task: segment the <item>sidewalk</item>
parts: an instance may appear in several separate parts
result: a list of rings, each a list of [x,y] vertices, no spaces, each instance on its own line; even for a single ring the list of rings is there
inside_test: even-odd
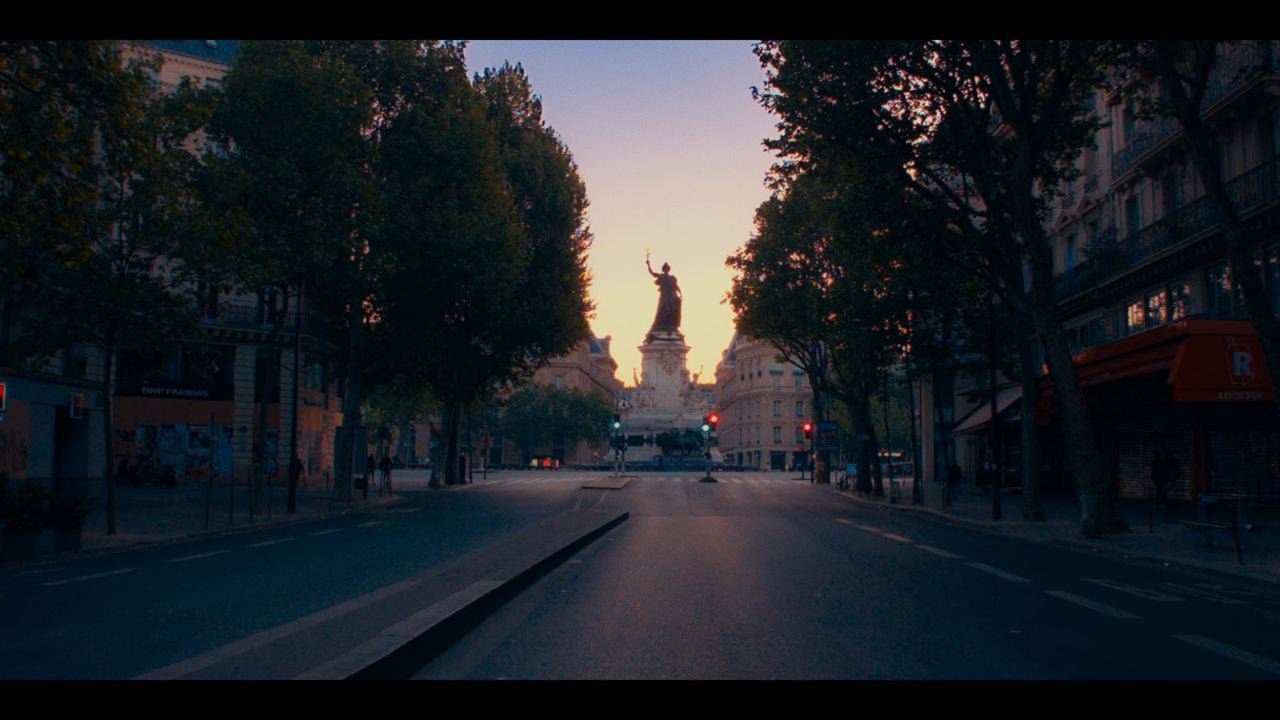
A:
[[[944,491],[942,483],[927,483],[924,488],[925,504],[912,506],[912,480],[901,482],[901,500],[895,504],[888,501],[889,487],[885,480],[885,498],[865,497],[851,490],[841,494],[859,503],[932,516],[941,521],[1028,540],[1066,545],[1127,560],[1153,563],[1280,584],[1280,511],[1248,509],[1248,521],[1253,528],[1239,531],[1244,564],[1239,564],[1229,531],[1213,531],[1213,547],[1208,547],[1202,535],[1185,527],[1182,522],[1195,519],[1195,508],[1189,503],[1171,503],[1167,511],[1156,508],[1152,514],[1146,500],[1120,499],[1118,508],[1133,532],[1126,534],[1110,534],[1098,539],[1085,539],[1080,532],[1078,507],[1074,495],[1052,495],[1041,498],[1046,520],[1042,522],[1027,522],[1022,519],[1022,495],[1008,492],[1001,497],[1002,520],[992,521],[992,498],[989,490],[965,484],[947,508],[942,507]]]
[[[270,519],[268,519],[268,492],[264,490],[262,503],[250,509],[250,494],[247,485],[236,485],[233,499],[231,487],[225,483],[210,488],[187,481],[175,488],[148,486],[135,487],[123,486],[116,488],[117,513],[117,534],[106,534],[105,499],[99,495],[92,499],[93,506],[83,529],[81,553],[95,553],[113,549],[158,544],[214,533],[240,531],[321,518],[327,516],[370,509],[396,502],[398,495],[380,494],[371,486],[367,501],[360,490],[354,492],[350,502],[332,500],[332,488],[297,487],[295,515],[288,514],[288,488],[273,487],[270,491]],[[40,556],[28,562],[40,562],[46,559],[64,559],[74,554],[62,553]]]

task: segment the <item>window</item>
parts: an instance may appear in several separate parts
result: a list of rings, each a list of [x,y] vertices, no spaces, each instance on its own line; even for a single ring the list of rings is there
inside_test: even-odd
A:
[[[804,442],[803,429],[800,427],[795,427],[795,443],[803,445]]]
[[[774,444],[781,444],[782,440],[782,430],[780,426],[773,426],[773,440]]]
[[[258,323],[264,325],[274,325],[279,314],[280,298],[276,288],[272,287],[258,293],[258,300],[257,315]]]
[[[1145,328],[1144,308],[1144,304],[1141,299],[1131,301],[1126,307],[1124,323],[1125,335],[1129,335],[1140,331]]]
[[[1147,294],[1145,301],[1146,327],[1150,328],[1165,324],[1168,320],[1167,298],[1164,289]]]
[[[1225,263],[1217,266],[1206,272],[1205,283],[1205,310],[1208,315],[1219,318],[1232,318],[1232,285],[1228,269]]]
[[[797,418],[805,418],[805,401],[801,400],[797,400],[795,403],[795,412]]]
[[[255,375],[255,386],[254,397],[256,402],[279,402],[280,396],[280,383],[276,380],[272,382],[274,374],[279,372],[280,364],[280,352],[264,348],[258,348],[256,352]],[[272,388],[271,396],[267,396],[267,388],[269,384]]]
[[[1073,233],[1066,238],[1064,250],[1064,272],[1071,269],[1077,262],[1077,236]]]
[[[1077,352],[1081,349],[1081,337],[1083,328],[1079,327],[1074,327],[1064,331],[1066,338],[1069,351],[1073,354]]]
[[[1125,201],[1125,207],[1126,229],[1127,234],[1132,234],[1141,229],[1142,218],[1140,193],[1136,192]]]
[[[1266,289],[1272,311],[1280,314],[1280,245],[1274,245],[1266,249],[1265,254],[1266,264],[1264,276]]]
[[[302,376],[302,387],[309,390],[322,392],[326,389],[324,365],[319,359],[309,356],[305,358],[304,367],[304,372]]]
[[[775,400],[773,403],[773,413],[772,413],[774,417],[781,417],[781,401]]]
[[[1102,317],[1098,317],[1090,321],[1088,328],[1087,338],[1083,340],[1086,347],[1092,347],[1102,344],[1105,340],[1106,335]]]
[[[1169,285],[1168,290],[1168,299],[1169,321],[1174,322],[1190,316],[1190,285],[1185,281],[1179,281]]]

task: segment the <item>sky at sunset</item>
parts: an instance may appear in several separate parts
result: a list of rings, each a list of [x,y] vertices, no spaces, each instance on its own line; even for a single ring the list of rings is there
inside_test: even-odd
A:
[[[470,41],[465,54],[472,73],[509,61],[522,64],[543,104],[544,121],[555,129],[574,156],[590,197],[589,221],[595,237],[589,259],[596,316],[591,323],[596,336],[610,335],[619,378],[631,385],[633,368],[640,373],[639,347],[654,318],[659,293],[644,267],[645,248],[650,248],[655,272],[668,261],[683,293],[682,330],[691,349],[688,364],[691,374],[703,369],[703,381],[713,381],[715,366],[733,334],[733,310],[723,301],[733,275],[723,261],[751,236],[755,208],[769,195],[762,182],[772,160],[761,140],[774,135],[773,118],[751,97],[751,86],[763,86],[764,74],[747,41]]]

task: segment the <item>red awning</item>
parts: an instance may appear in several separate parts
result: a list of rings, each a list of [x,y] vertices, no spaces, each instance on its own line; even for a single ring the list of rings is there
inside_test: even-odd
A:
[[[1260,344],[1251,323],[1236,321],[1198,321],[1205,324],[1199,331],[1189,335],[1180,346],[1166,382],[1172,386],[1174,402],[1231,402],[1272,401],[1274,392]]]
[[[1236,402],[1271,401],[1274,392],[1252,323],[1241,321],[1188,319],[1140,333],[1078,353],[1073,358],[1080,386],[1086,388],[1142,375],[1163,374],[1166,384],[1172,386],[1173,402]],[[1041,400],[1037,414],[1043,421],[1056,410],[1051,379],[1047,375],[1041,379]]]

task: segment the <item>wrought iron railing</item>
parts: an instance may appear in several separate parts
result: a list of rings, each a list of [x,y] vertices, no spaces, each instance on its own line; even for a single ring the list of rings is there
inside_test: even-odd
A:
[[[1206,84],[1206,92],[1201,104],[1201,112],[1206,113],[1225,98],[1261,73],[1265,73],[1274,67],[1273,47],[1271,42],[1249,42],[1222,56],[1215,65]],[[1112,155],[1112,178],[1119,178],[1135,166],[1152,150],[1181,132],[1181,124],[1173,117],[1157,117],[1145,123],[1127,144]]]
[[[1114,243],[1114,233],[1107,237],[1101,236],[1090,247],[1087,259],[1054,279],[1055,295],[1060,300],[1075,295],[1111,276],[1170,248],[1182,241],[1217,226],[1222,218],[1207,195],[1185,205],[1155,222]],[[1280,162],[1274,159],[1227,183],[1226,190],[1236,213],[1246,213],[1280,197]]]

